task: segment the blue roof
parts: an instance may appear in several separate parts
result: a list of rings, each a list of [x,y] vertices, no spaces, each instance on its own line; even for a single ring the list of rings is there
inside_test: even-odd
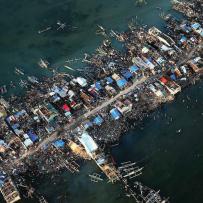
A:
[[[17,124],[12,125],[12,129],[14,130],[20,127],[19,123],[15,123]]]
[[[52,144],[57,148],[63,148],[65,146],[65,142],[62,140],[57,140]]]
[[[126,87],[124,86],[128,84],[127,83],[126,79],[122,78],[116,81],[118,86],[121,88]]]
[[[187,40],[186,36],[183,35],[180,40],[181,43],[182,41],[182,43],[186,41]]]
[[[38,136],[32,131],[30,131],[32,130],[28,131],[28,133],[27,133],[29,137],[32,141],[33,142],[37,141],[38,140]]]
[[[170,78],[175,81],[176,79],[176,78],[175,74],[171,74],[173,75],[170,75]]]
[[[93,122],[94,124],[99,126],[100,125],[103,123],[103,119],[99,114],[98,116],[94,118]]]
[[[88,128],[93,126],[92,122],[90,121],[88,121],[85,123],[84,124],[85,129],[89,129]]]
[[[129,79],[133,77],[132,73],[130,71],[126,70],[122,71],[121,72],[124,78],[128,80]]]
[[[113,108],[110,112],[112,117],[113,117],[114,120],[116,120],[120,118],[121,117],[121,113],[119,112],[117,108]]]
[[[140,68],[135,65],[133,65],[130,67],[130,71],[133,73],[138,71],[139,69]]]
[[[190,26],[194,29],[198,29],[201,25],[199,23],[195,23]]]
[[[107,80],[107,84],[112,84],[113,83],[113,79],[109,76],[109,77],[104,78]]]
[[[97,81],[95,84],[96,90],[101,90],[102,88],[101,83]]]

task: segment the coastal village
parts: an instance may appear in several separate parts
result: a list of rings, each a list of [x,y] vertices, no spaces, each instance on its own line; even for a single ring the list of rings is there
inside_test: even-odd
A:
[[[0,190],[6,202],[11,203],[17,202],[24,197],[21,191],[23,189],[19,185],[26,184],[26,180],[21,177],[23,173],[28,173],[32,167],[42,174],[65,169],[72,173],[78,173],[80,169],[80,160],[93,160],[110,182],[120,182],[125,195],[135,199],[135,202],[146,203],[158,202],[160,203],[169,202],[169,198],[162,198],[159,192],[144,185],[143,183],[131,181],[144,172],[143,168],[127,160],[119,166],[107,150],[112,145],[119,142],[120,136],[131,127],[135,127],[137,122],[142,120],[152,111],[164,103],[173,101],[177,95],[186,87],[194,84],[200,80],[203,74],[203,6],[201,0],[192,1],[173,1],[173,9],[186,15],[181,21],[168,13],[160,16],[166,21],[166,33],[155,27],[141,27],[132,21],[128,25],[128,29],[124,32],[120,33],[113,30],[107,31],[103,26],[98,26],[97,34],[102,35],[105,39],[92,55],[86,54],[83,60],[87,67],[85,71],[81,71],[81,75],[76,76],[51,69],[50,65],[46,60],[40,59],[40,67],[51,70],[53,75],[41,80],[33,76],[28,76],[27,81],[21,81],[21,86],[27,88],[25,95],[21,97],[13,96],[9,98],[0,97]],[[24,189],[27,199],[36,193],[32,187],[25,186]],[[103,177],[96,173],[90,175],[91,181],[96,182],[102,181]],[[112,41],[123,45],[123,50],[118,50],[114,48]],[[40,194],[35,194],[40,202],[49,202]],[[15,72],[20,75],[25,75],[21,69],[16,68]],[[0,90],[2,94],[7,90],[5,86]]]

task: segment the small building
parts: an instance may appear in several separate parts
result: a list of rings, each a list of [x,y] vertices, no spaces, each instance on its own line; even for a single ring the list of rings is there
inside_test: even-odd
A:
[[[133,74],[128,70],[122,70],[121,73],[124,78],[128,81],[132,79],[133,78]]]
[[[81,77],[76,77],[78,78],[74,79],[74,82],[76,82],[82,87],[88,86],[87,85],[87,80],[86,79]]]
[[[124,89],[127,85],[128,83],[126,79],[122,78],[120,80],[119,78],[116,82],[118,86],[120,89]]]
[[[139,72],[139,67],[135,65],[132,65],[132,67],[131,65],[129,69],[132,74],[137,74],[138,70]]]
[[[109,76],[110,77],[106,77],[105,80],[107,85],[112,84],[113,83],[113,79]]]
[[[118,101],[115,103],[115,107],[119,110],[119,113],[120,111],[122,115],[123,114],[130,112],[132,110],[132,106],[133,106],[131,101],[127,99],[126,99],[122,101]]]
[[[49,103],[44,103],[46,104],[40,105],[36,110],[35,108],[34,113],[38,115],[48,123],[51,123],[58,115],[58,113],[56,109]]]
[[[111,86],[107,85],[105,87],[106,92],[111,96],[116,95],[117,94],[116,90]]]
[[[104,121],[103,118],[99,115],[97,116],[93,119],[93,124],[98,125],[96,126],[100,126]]]
[[[159,79],[162,85],[163,85],[167,88],[170,93],[170,94],[174,95],[181,91],[181,88],[178,84],[171,80],[163,76],[164,77],[162,77]]]
[[[98,149],[98,146],[91,136],[85,131],[85,133],[84,131],[80,137],[78,137],[78,138],[81,143],[84,147],[87,153],[88,153],[93,159],[94,155]]]
[[[118,120],[121,116],[121,114],[117,108],[112,108],[114,109],[111,109],[110,113],[112,117],[114,120]]]

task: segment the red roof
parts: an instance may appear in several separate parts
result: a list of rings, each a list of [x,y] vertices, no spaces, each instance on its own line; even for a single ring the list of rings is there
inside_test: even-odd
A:
[[[73,100],[70,104],[71,107],[74,107],[77,103],[74,101]]]
[[[62,109],[68,112],[69,110],[70,112],[70,107],[66,104],[65,103],[62,107]]]
[[[160,81],[165,84],[169,81],[164,77],[161,77],[160,80]]]

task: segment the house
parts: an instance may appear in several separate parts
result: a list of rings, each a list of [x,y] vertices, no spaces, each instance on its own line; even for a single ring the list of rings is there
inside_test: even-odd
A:
[[[112,108],[114,109],[111,109],[110,113],[112,117],[114,120],[118,120],[121,116],[121,114],[117,108]]]

